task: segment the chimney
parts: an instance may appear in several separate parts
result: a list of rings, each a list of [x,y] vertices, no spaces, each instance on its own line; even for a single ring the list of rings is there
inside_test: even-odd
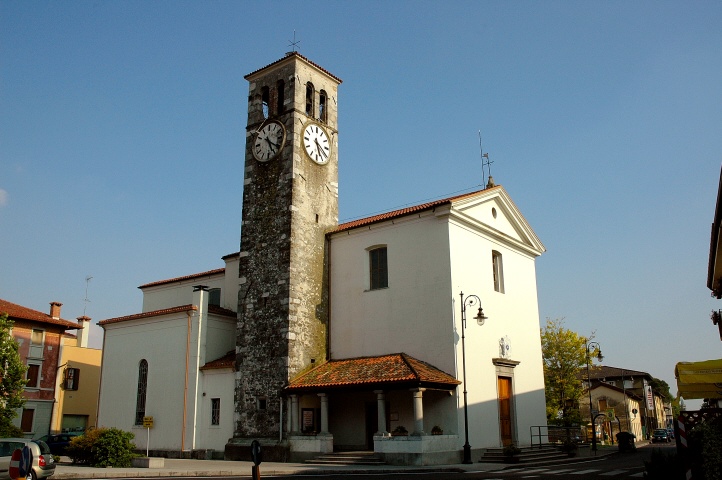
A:
[[[60,319],[60,313],[61,311],[62,303],[56,302],[51,302],[50,305],[50,317],[57,320]]]
[[[76,346],[84,348],[88,348],[88,341],[90,333],[90,324],[91,318],[86,316],[82,316],[77,318],[78,322],[82,325],[82,328],[79,328],[77,332],[77,341]]]

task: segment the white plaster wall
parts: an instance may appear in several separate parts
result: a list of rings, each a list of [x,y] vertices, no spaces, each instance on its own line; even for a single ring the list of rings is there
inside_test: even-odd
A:
[[[332,359],[405,352],[462,379],[461,318],[459,293],[479,295],[488,320],[482,328],[475,323],[476,308],[467,310],[466,355],[470,442],[473,448],[500,446],[497,394],[497,370],[491,359],[499,356],[499,339],[508,337],[512,346],[511,359],[520,362],[513,374],[515,438],[521,444],[530,444],[529,426],[546,424],[544,390],[535,267],[535,257],[543,251],[541,243],[503,190],[494,189],[478,198],[461,202],[452,209],[447,207],[333,235],[331,242],[331,314],[330,347]],[[388,249],[389,288],[369,291],[368,248],[385,244]],[[462,384],[448,402],[439,402],[439,409],[448,408],[448,413],[440,413],[442,420],[449,417],[451,425],[442,425],[446,433],[459,433],[459,448],[464,441]],[[492,249],[503,254],[504,293],[494,292],[492,264]],[[408,428],[412,425],[403,406],[400,421]]]
[[[235,350],[235,336],[236,322],[235,318],[219,317],[209,314],[206,335],[206,346],[204,364],[222,357],[230,351]]]
[[[425,212],[418,216],[372,226],[334,235],[331,242],[331,303],[330,352],[332,358],[346,358],[404,352],[452,374],[454,369],[453,344],[454,340],[451,319],[451,301],[448,233],[445,220],[436,218],[432,212]],[[381,245],[387,245],[389,288],[369,291],[369,269],[368,248]]]
[[[98,426],[114,427],[135,433],[134,443],[141,449],[147,446],[147,430],[141,427],[134,426],[139,362],[145,358],[149,365],[146,407],[146,415],[154,417],[154,427],[150,433],[150,448],[180,449],[183,412],[183,399],[185,368],[185,350],[187,330],[187,316],[183,313],[154,318],[106,325],[103,358]]]
[[[233,420],[234,410],[234,375],[232,369],[219,369],[215,370],[206,370],[202,372],[202,390],[203,394],[198,417],[197,442],[197,448],[212,449],[219,451],[223,451],[227,442],[233,436],[234,426]],[[220,425],[211,425],[211,398],[219,398],[221,407],[220,420]]]
[[[521,445],[530,443],[529,426],[546,425],[543,373],[534,257],[520,251],[513,242],[501,239],[454,219],[450,225],[452,274],[452,288],[456,296],[454,310],[457,331],[461,332],[461,301],[457,293],[463,291],[464,295],[477,295],[488,319],[481,328],[475,323],[476,308],[467,308],[466,355],[470,445],[474,448],[495,447],[500,445],[497,397],[497,374],[491,358],[499,357],[499,339],[508,336],[512,347],[511,359],[520,362],[514,369],[513,383],[515,424],[515,438]],[[494,291],[492,264],[492,249],[502,253],[504,285],[504,293]],[[503,211],[497,206],[497,218],[480,212],[476,214],[487,219],[497,231],[509,230],[509,221],[500,215]],[[457,344],[458,378],[462,376],[462,345]],[[463,415],[459,415],[459,432],[463,431]],[[488,203],[484,208],[491,209],[494,203]]]
[[[221,306],[223,304],[225,277],[223,273],[213,275],[195,278],[157,286],[147,287],[143,289],[143,303],[142,312],[148,312],[190,304],[191,304],[193,299],[193,287],[197,285],[205,285],[211,288],[221,288]],[[235,307],[231,310],[235,311],[238,307]]]
[[[222,307],[235,312],[238,306],[239,276],[239,257],[237,256],[227,257],[225,261],[225,272],[221,294],[221,300],[220,304]]]

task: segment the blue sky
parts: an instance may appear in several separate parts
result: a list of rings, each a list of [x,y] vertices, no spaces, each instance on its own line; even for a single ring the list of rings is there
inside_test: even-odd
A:
[[[718,2],[613,1],[605,2],[550,1],[426,2],[116,1],[36,2],[0,1],[0,297],[45,312],[50,301],[63,302],[63,318],[73,319],[85,313],[95,321],[138,312],[141,308],[140,284],[222,267],[222,256],[239,250],[247,83],[242,76],[284,56],[295,33],[302,54],[344,80],[339,91],[340,217],[347,220],[477,188],[482,183],[479,130],[497,183],[505,187],[549,251],[537,260],[540,319],[565,317],[566,327],[585,335],[595,332],[609,365],[645,371],[674,385],[674,363],[722,357],[722,345],[708,314],[722,305],[710,297],[706,282],[710,230],[722,161],[722,5]],[[100,327],[93,327],[93,342],[100,346]]]

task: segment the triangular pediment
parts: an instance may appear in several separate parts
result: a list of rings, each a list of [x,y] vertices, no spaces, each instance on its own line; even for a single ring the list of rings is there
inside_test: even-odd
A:
[[[546,249],[508,194],[500,185],[476,193],[453,200],[449,214],[451,218],[472,228],[477,229],[491,236],[513,248],[523,250],[534,256],[542,255]]]

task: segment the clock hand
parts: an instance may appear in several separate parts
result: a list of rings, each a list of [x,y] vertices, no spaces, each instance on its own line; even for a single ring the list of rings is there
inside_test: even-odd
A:
[[[317,146],[317,150],[319,153],[323,158],[327,158],[327,156],[317,140],[315,140],[316,146]]]

